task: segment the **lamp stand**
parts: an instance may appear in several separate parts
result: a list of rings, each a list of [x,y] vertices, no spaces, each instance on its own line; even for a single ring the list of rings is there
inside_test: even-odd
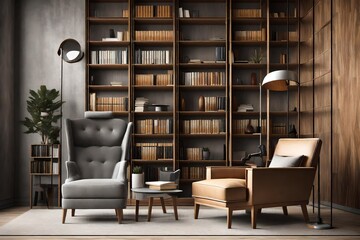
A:
[[[63,49],[61,48],[59,49],[60,53],[61,68],[60,75],[60,101],[62,102],[63,97],[63,93],[62,89],[63,85]],[[60,114],[61,116],[60,121],[59,140],[61,147],[62,145],[62,126],[63,114],[62,109],[62,105],[61,103],[60,110]]]
[[[308,223],[308,227],[312,229],[320,230],[331,229],[332,227],[332,225],[330,224],[323,223],[321,216],[320,196],[320,160],[320,158],[319,157],[318,166],[318,188],[317,186],[318,192],[318,208],[317,221],[312,223]]]

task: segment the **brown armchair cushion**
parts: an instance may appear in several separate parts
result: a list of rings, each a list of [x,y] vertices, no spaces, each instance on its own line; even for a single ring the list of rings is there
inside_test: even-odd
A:
[[[229,202],[246,201],[246,182],[244,179],[228,178],[222,179],[212,179],[199,181],[192,184],[192,192],[194,197],[198,197],[203,198],[225,202]]]

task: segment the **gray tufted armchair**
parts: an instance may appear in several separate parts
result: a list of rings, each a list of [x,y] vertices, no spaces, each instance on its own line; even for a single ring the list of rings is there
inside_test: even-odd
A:
[[[66,119],[66,130],[68,153],[68,158],[66,162],[67,174],[67,178],[65,182],[62,186],[62,206],[63,210],[62,223],[65,223],[67,209],[72,209],[72,216],[75,216],[75,209],[114,209],[119,223],[122,221],[123,209],[126,208],[128,188],[127,171],[127,158],[129,154],[132,123],[128,123],[120,119],[82,119],[72,120]]]

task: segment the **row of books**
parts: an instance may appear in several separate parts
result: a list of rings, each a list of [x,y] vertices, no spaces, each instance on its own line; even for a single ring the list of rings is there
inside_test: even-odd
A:
[[[247,133],[245,131],[247,128],[249,124],[249,120],[250,121],[250,125],[253,127],[254,131],[258,125],[259,127],[259,119],[236,119],[238,120],[233,120],[232,125],[233,123],[233,130],[235,134],[243,134]],[[261,128],[261,132],[262,134],[266,134],[266,119],[261,119],[261,123],[262,127]]]
[[[225,47],[216,47],[215,50],[215,58],[216,62],[225,61],[226,61],[226,51]]]
[[[91,52],[91,56],[90,63],[93,64],[127,64],[128,62],[127,58],[128,52],[127,48],[124,50],[92,50]]]
[[[225,111],[226,107],[226,97],[221,97],[216,96],[212,97],[204,97],[205,103],[205,111]]]
[[[135,31],[135,39],[138,40],[146,40],[144,41],[151,40],[170,41],[172,41],[174,38],[174,31],[158,30],[157,31],[153,30],[154,31]]]
[[[169,50],[141,50],[139,49],[135,51],[135,64],[171,64],[171,51]]]
[[[89,110],[92,111],[113,111],[117,112],[128,111],[128,97],[98,97],[97,98],[96,93],[90,93]]]
[[[274,41],[286,41],[288,36],[289,36],[289,41],[297,41],[297,38],[298,36],[296,31],[288,31],[290,32],[282,31],[273,31],[271,34],[271,40]]]
[[[265,41],[266,39],[266,32],[265,28],[260,29],[262,30],[255,30],[239,31],[235,31],[234,34],[234,40],[238,40],[242,41],[243,40],[260,41]]]
[[[141,86],[151,85],[164,86],[173,85],[173,75],[172,71],[168,71],[168,73],[166,74],[136,74],[135,77],[135,84]]]
[[[185,120],[181,121],[181,125],[182,133],[185,134],[216,134],[225,133],[225,120],[223,119],[195,119],[191,120]]]
[[[203,153],[202,155],[203,149],[201,148],[185,148],[184,151],[184,155],[186,160],[203,160]]]
[[[273,134],[287,134],[286,127],[286,123],[273,123],[271,129]]]
[[[173,133],[173,119],[168,118],[170,119],[151,119],[137,120],[136,123],[136,133],[139,134],[169,134]]]
[[[136,143],[135,146],[134,153],[134,157],[135,159],[148,160],[157,160],[172,159],[173,157],[173,143]]]
[[[138,5],[136,6],[135,7],[135,17],[142,18],[148,18],[157,17],[161,18],[168,17],[172,17],[172,7],[169,5]]]
[[[31,173],[51,173],[52,167],[51,161],[43,160],[38,160],[36,161],[31,161]]]
[[[181,167],[180,176],[181,174],[181,179],[205,179],[206,177],[206,167]]]
[[[233,17],[261,17],[261,9],[235,9],[232,11]]]
[[[225,72],[181,72],[182,76],[181,79],[184,79],[183,80],[182,84],[188,86],[215,86],[213,85],[220,86],[225,86],[226,81],[226,77]]]
[[[57,145],[32,145],[31,148],[31,157],[52,157],[57,158],[59,155],[59,149]]]

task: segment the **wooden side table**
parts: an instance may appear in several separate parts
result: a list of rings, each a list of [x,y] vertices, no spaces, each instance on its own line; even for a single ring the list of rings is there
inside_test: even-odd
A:
[[[138,221],[139,205],[140,200],[147,199],[148,197],[149,201],[148,212],[148,216],[147,221],[150,222],[151,220],[151,216],[152,210],[153,200],[155,197],[160,198],[162,206],[163,213],[166,213],[166,210],[163,198],[168,196],[172,197],[175,220],[178,220],[177,203],[177,194],[182,192],[183,191],[178,189],[170,190],[155,190],[147,188],[134,188],[132,189],[131,189],[135,196],[136,201],[135,216],[135,221]]]

